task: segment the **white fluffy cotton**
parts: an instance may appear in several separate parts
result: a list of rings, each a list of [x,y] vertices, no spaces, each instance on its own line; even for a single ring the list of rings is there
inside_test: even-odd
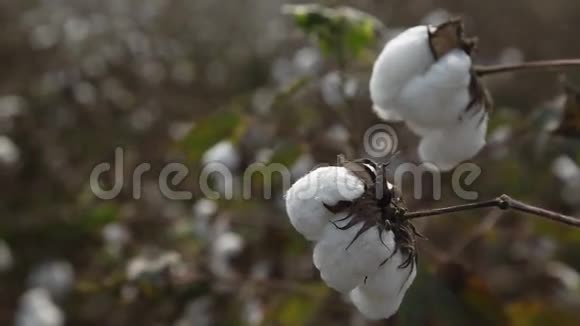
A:
[[[346,230],[341,230],[332,224],[327,224],[323,232],[322,239],[316,244],[313,255],[314,264],[319,269],[322,279],[331,287],[342,293],[347,293],[364,281],[365,277],[376,273],[382,261],[389,257],[395,245],[393,232],[382,232],[381,237],[376,226],[367,230],[361,235],[348,247],[359,230],[363,227],[363,222],[359,224]],[[343,221],[338,225],[345,225],[347,221]],[[337,219],[344,216],[338,215]]]
[[[349,212],[333,213],[323,205],[334,205],[342,200],[352,201],[364,194],[364,183],[344,167],[324,167],[316,169],[297,181],[288,191],[286,199],[286,208],[292,225],[308,239],[317,242],[313,252],[313,263],[320,273],[321,279],[330,287],[344,294],[350,293],[351,300],[363,315],[371,319],[387,318],[396,312],[407,289],[415,278],[415,268],[410,267],[403,269],[398,268],[403,260],[400,253],[392,255],[396,245],[393,231],[379,232],[378,226],[373,226],[357,236],[358,232],[363,228],[365,222],[361,222],[344,230],[338,228],[347,225],[351,219]],[[392,185],[388,184],[391,190]]]
[[[486,143],[485,139],[487,128],[487,123],[488,117],[484,110],[480,110],[476,115],[469,112],[463,116],[461,121],[449,128],[441,130],[437,130],[424,136],[420,142],[418,152],[422,161],[433,163],[442,171],[447,171],[452,169],[458,164],[475,156],[483,147]]]
[[[451,51],[436,61],[429,45],[429,32],[427,26],[417,26],[407,30],[386,44],[375,63],[370,82],[370,92],[375,112],[382,118],[388,120],[396,119],[400,117],[415,124],[430,128],[445,126],[455,121],[460,113],[466,108],[470,100],[468,89],[470,78],[471,57],[463,51],[458,49]]]
[[[340,200],[351,201],[361,196],[364,191],[364,186],[363,182],[343,167],[321,167],[311,172],[297,181],[288,191],[286,195],[286,207],[287,213],[294,228],[306,238],[312,241],[319,240],[322,234],[324,228],[334,216],[324,205],[336,205]]]
[[[403,269],[399,268],[404,259],[402,254],[399,252],[392,257],[385,264],[379,268],[378,272],[373,275],[368,277],[367,280],[351,291],[350,298],[354,304],[365,317],[372,319],[377,319],[388,318],[397,312],[407,290],[413,282],[416,275],[416,265],[412,264]]]
[[[35,288],[26,291],[21,297],[19,306],[16,315],[14,325],[19,326],[59,326],[64,325],[64,315],[60,308],[55,303],[47,290],[40,288]]]
[[[370,92],[374,105],[373,109],[382,120],[389,121],[404,121],[410,130],[422,138],[418,151],[421,159],[435,164],[441,171],[450,170],[463,161],[471,158],[477,154],[485,144],[485,137],[487,126],[487,115],[482,107],[467,109],[472,97],[469,88],[472,76],[470,72],[472,64],[470,56],[461,49],[454,49],[436,61],[429,45],[429,26],[418,26],[409,29],[397,36],[386,45],[375,63],[370,82]],[[470,116],[479,111],[475,117]]]
[[[241,160],[239,154],[234,145],[231,141],[225,140],[219,142],[205,152],[202,158],[202,161],[204,165],[212,163],[220,163],[225,165],[228,169],[233,170],[238,168]]]
[[[400,93],[407,83],[416,76],[424,74],[434,61],[428,42],[428,31],[427,26],[416,26],[403,32],[387,43],[375,63],[373,69],[370,82],[370,92],[371,98],[377,111],[394,111],[400,114],[403,109],[399,100]]]
[[[461,50],[453,50],[434,63],[424,75],[419,75],[411,79],[402,90],[400,96],[401,107],[405,108],[399,112],[405,120],[427,128],[443,128],[458,121],[459,116],[467,107],[471,99],[468,89],[470,78],[469,70],[471,65],[471,58]]]
[[[17,164],[20,159],[20,151],[16,144],[8,137],[0,134],[0,164],[7,165],[7,166]]]
[[[381,109],[383,108],[376,106],[378,105],[373,105],[373,110],[378,117],[382,120],[384,121],[397,122],[403,121],[404,119],[397,111],[391,110]]]

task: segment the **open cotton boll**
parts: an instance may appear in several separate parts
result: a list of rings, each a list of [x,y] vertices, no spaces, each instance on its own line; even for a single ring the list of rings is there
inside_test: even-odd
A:
[[[373,274],[369,276],[365,282],[358,287],[363,293],[377,297],[391,297],[405,294],[406,290],[410,287],[415,278],[417,269],[415,263],[413,263],[404,268],[400,267],[406,258],[400,250],[394,255]]]
[[[336,217],[324,205],[335,205],[340,201],[351,201],[361,196],[364,191],[364,184],[360,179],[343,167],[321,167],[309,173],[293,184],[286,194],[286,209],[291,223],[297,231],[301,233],[307,239],[313,241],[320,239],[324,226],[328,224],[330,219]]]
[[[55,303],[47,290],[40,288],[35,288],[28,290],[22,295],[18,309],[15,318],[14,325],[19,326],[60,326],[65,324],[64,315],[62,311]]]
[[[388,318],[397,312],[406,292],[416,277],[416,266],[414,263],[404,268],[399,267],[404,260],[401,252],[398,252],[385,263],[375,274],[368,277],[365,282],[350,292],[350,298],[359,311],[369,319],[375,319]]]
[[[470,116],[471,111],[464,115],[462,120],[452,127],[431,133],[421,139],[418,150],[419,156],[422,161],[432,163],[438,167],[441,171],[448,171],[452,169],[461,162],[472,158],[483,148],[486,143],[485,135],[487,130],[488,116],[486,112],[483,108],[472,108],[472,110],[478,110],[478,113]]]
[[[409,80],[418,75],[422,75],[429,67],[435,61],[429,45],[428,32],[428,26],[417,26],[406,30],[387,43],[375,63],[373,69],[370,81],[370,92],[371,98],[377,110],[394,111],[399,113],[402,109],[398,102],[398,97],[400,92]]]
[[[389,122],[398,122],[403,121],[403,116],[402,118],[401,114],[396,111],[387,109],[383,109],[375,105],[373,105],[373,110],[375,113],[381,120]]]
[[[399,112],[405,120],[417,126],[425,128],[437,128],[446,127],[458,121],[460,115],[467,107],[471,99],[469,91],[471,59],[463,50],[453,50],[434,63],[424,75],[417,76],[410,80],[401,91],[400,102],[403,109]]]
[[[209,149],[203,154],[202,161],[203,164],[206,165],[210,163],[220,163],[225,165],[228,169],[233,170],[238,168],[241,160],[239,154],[234,145],[231,141],[225,140],[219,142]]]
[[[353,242],[352,241],[364,224],[360,224],[342,231],[332,224],[327,224],[323,232],[321,240],[316,244],[313,255],[314,265],[319,269],[321,277],[329,286],[343,293],[347,293],[360,284],[364,282],[365,277],[375,274],[379,268],[381,263],[390,256],[395,245],[393,232],[380,232],[376,226],[368,229]]]
[[[380,296],[376,297],[363,292],[359,287],[352,290],[349,296],[352,302],[359,311],[367,318],[373,320],[388,318],[394,314],[395,314],[398,309],[398,305],[393,304],[392,299],[393,298]]]

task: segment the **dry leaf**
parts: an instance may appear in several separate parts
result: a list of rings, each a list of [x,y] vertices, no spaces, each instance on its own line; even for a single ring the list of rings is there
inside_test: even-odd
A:
[[[429,31],[429,37],[430,47],[434,57],[437,60],[449,52],[454,49],[462,49],[470,56],[475,47],[477,42],[477,38],[467,38],[464,33],[464,26],[461,19],[452,19],[440,25]]]

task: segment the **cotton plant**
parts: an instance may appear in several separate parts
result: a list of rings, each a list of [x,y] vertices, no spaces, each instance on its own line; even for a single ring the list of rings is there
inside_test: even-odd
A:
[[[402,194],[385,177],[386,165],[365,158],[352,161],[341,161],[338,166],[320,167],[309,172],[291,186],[286,195],[286,210],[291,224],[300,234],[313,243],[313,264],[318,270],[322,281],[335,290],[348,296],[360,313],[370,319],[388,318],[396,314],[417,274],[418,254],[415,241],[419,236],[412,223],[416,219],[490,207],[515,210],[575,227],[580,227],[580,219],[533,206],[504,195],[491,199],[454,206],[411,212],[407,211]],[[472,57],[476,46],[476,40],[465,36],[462,21],[455,19],[436,25],[417,26],[406,29],[388,42],[376,60],[369,85],[373,109],[380,118],[387,121],[402,121],[421,139],[417,150],[421,159],[433,163],[441,170],[450,170],[463,161],[473,158],[486,144],[487,127],[493,103],[481,80],[484,76],[509,72],[570,66],[580,66],[580,59],[551,60],[483,66],[474,65]],[[317,38],[320,47],[324,49],[329,35],[337,44],[348,47],[349,29],[332,29],[338,11],[325,10],[319,5],[293,7],[292,13],[299,27]],[[554,133],[564,135],[580,135],[580,94],[569,94],[561,125]],[[339,48],[331,53],[344,76],[348,76],[349,61],[356,60],[356,55],[345,56],[344,49]],[[352,106],[337,107],[336,121],[355,134],[356,127],[347,122],[353,113]],[[357,153],[357,143],[352,141],[348,152]],[[367,37],[357,45],[369,45],[374,38]]]
[[[352,161],[341,159],[339,165],[316,168],[295,182],[286,193],[286,209],[291,225],[305,238],[314,243],[313,264],[319,271],[321,280],[335,290],[348,296],[353,305],[368,319],[375,320],[388,318],[396,314],[417,274],[418,254],[415,240],[421,237],[412,224],[413,219],[483,208],[494,207],[504,210],[511,209],[545,218],[575,227],[580,227],[580,219],[529,205],[505,195],[489,200],[461,205],[414,212],[407,211],[402,194],[385,176],[389,164],[377,163],[369,159],[360,159]]]
[[[484,146],[491,101],[473,69],[471,56],[475,46],[475,40],[464,37],[463,26],[460,20],[452,20],[437,26],[428,25],[409,28],[387,43],[375,62],[370,81],[370,92],[374,110],[381,119],[389,121],[404,121],[411,130],[421,137],[418,152],[421,159],[433,163],[441,170],[450,170],[459,163],[476,155]]]
[[[365,159],[351,162],[344,161],[341,166],[321,167],[300,178],[286,193],[286,208],[292,226],[307,239],[314,242],[313,263],[320,272],[321,279],[330,287],[349,296],[353,303],[363,315],[371,319],[388,318],[396,312],[416,274],[417,258],[415,247],[415,230],[411,223],[401,219],[405,210],[402,201],[393,185],[385,179],[385,166]]]

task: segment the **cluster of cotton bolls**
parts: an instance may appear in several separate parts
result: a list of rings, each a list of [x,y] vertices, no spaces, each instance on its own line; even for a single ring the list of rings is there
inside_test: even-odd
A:
[[[464,38],[462,24],[458,21],[450,21],[437,26],[416,26],[406,30],[388,42],[375,62],[370,82],[370,92],[375,111],[380,118],[389,121],[404,121],[411,130],[421,137],[418,152],[421,159],[434,164],[441,170],[450,170],[458,164],[475,156],[486,143],[485,139],[490,102],[480,82],[473,72],[471,54],[475,41]]]
[[[63,312],[56,302],[70,292],[74,283],[74,270],[71,264],[66,261],[55,260],[43,263],[34,268],[28,279],[28,289],[22,294],[19,305],[18,310],[16,311],[14,324],[18,326],[60,326],[65,324],[65,317]]]
[[[415,261],[405,266],[405,252],[397,249],[396,236],[393,230],[383,228],[375,222],[376,216],[366,215],[364,207],[352,215],[348,211],[338,211],[332,208],[350,203],[356,205],[357,201],[364,201],[363,206],[377,203],[369,189],[371,185],[345,165],[343,166],[317,168],[300,179],[286,193],[286,209],[292,226],[307,239],[316,243],[313,254],[314,264],[319,271],[322,279],[327,285],[344,294],[348,294],[352,302],[364,316],[370,319],[388,318],[397,311],[406,291],[414,279],[416,272]],[[376,167],[365,164],[364,168],[371,176],[375,173]],[[387,182],[388,194],[393,190],[393,186]],[[350,228],[349,222],[361,221]]]

